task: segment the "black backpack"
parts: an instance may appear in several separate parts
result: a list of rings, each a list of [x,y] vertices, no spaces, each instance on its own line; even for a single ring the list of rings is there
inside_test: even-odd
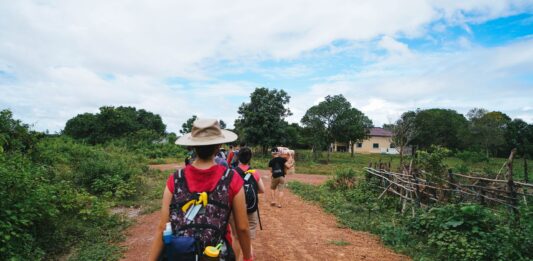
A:
[[[238,167],[234,168],[244,180],[244,186],[243,184],[245,194],[247,210],[247,213],[252,213],[258,210],[258,192],[259,188],[258,184],[256,180],[253,176],[253,174],[244,172],[243,170]],[[255,169],[249,168],[247,172],[252,171]]]

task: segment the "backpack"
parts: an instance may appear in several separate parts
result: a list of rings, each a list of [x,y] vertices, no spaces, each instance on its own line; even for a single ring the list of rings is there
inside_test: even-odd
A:
[[[197,200],[201,197],[199,193],[191,193],[188,188],[185,178],[185,169],[180,169],[174,173],[174,180],[175,186],[170,206],[169,217],[173,235],[171,243],[165,246],[165,253],[168,260],[198,260],[202,258],[203,252],[206,246],[216,246],[220,243],[222,243],[220,255],[220,260],[235,260],[235,256],[232,248],[226,238],[227,228],[231,211],[230,205],[229,188],[234,172],[227,168],[221,178],[218,182],[214,190],[207,192],[207,204],[201,207],[197,215],[190,221],[187,220],[185,208],[191,200]]]
[[[258,193],[259,187],[257,182],[255,178],[251,172],[255,171],[254,169],[250,168],[245,173],[241,168],[237,167],[235,169],[243,179],[244,181],[244,186],[243,184],[245,194],[247,210],[247,213],[252,213],[258,210]]]

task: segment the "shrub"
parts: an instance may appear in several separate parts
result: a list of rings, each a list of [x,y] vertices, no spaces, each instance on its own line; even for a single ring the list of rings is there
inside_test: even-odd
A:
[[[95,197],[73,187],[71,183],[65,181],[55,182],[50,179],[49,169],[33,163],[27,158],[19,154],[0,155],[0,186],[7,189],[0,190],[0,241],[0,260],[41,260],[44,256],[56,255],[64,251],[83,238],[83,234],[89,229],[94,229],[95,224],[108,218],[105,206]]]
[[[36,161],[52,166],[57,169],[61,169],[58,173],[58,180],[67,180],[85,189],[89,192],[95,195],[101,195],[114,196],[120,198],[126,198],[136,193],[135,177],[147,169],[138,158],[123,149],[112,147],[108,149],[81,144],[74,142],[70,139],[64,138],[48,138],[39,143],[34,157]]]

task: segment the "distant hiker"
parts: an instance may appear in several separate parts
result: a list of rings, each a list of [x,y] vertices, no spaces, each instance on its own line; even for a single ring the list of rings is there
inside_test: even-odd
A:
[[[280,153],[277,148],[273,148],[271,152],[272,158],[269,163],[270,171],[272,175],[271,184],[270,189],[271,187],[271,206],[276,206],[280,209],[282,206],[283,190],[285,186],[286,180],[285,182],[286,169],[292,167],[289,163],[285,158],[281,157]]]
[[[260,221],[258,205],[259,205],[259,200],[258,193],[265,193],[265,187],[260,175],[259,171],[250,166],[250,162],[252,157],[252,153],[250,149],[246,147],[241,147],[239,153],[239,165],[235,169],[244,180],[244,187],[247,209],[250,232],[250,236],[252,240],[256,238],[255,237],[257,226]],[[234,247],[238,261],[240,255],[240,247],[238,246],[238,242],[234,242]],[[231,234],[236,237],[235,233]],[[253,246],[252,248],[252,256],[253,254]]]
[[[240,148],[245,146],[244,142],[232,148],[234,149],[232,151],[231,148],[227,159],[228,164],[233,168],[235,168],[238,166],[239,160],[239,150]]]
[[[226,156],[223,150],[223,148],[219,148],[221,149],[216,153],[214,160],[216,164],[221,165],[227,167],[229,167],[228,162],[227,164]]]
[[[190,164],[195,160],[196,156],[196,154],[193,148],[189,146],[187,147],[187,151],[185,159],[185,165],[189,165]]]
[[[220,260],[235,260],[234,253],[231,244],[231,234],[228,222],[231,212],[234,217],[237,235],[243,252],[244,260],[252,260],[249,231],[243,180],[235,171],[220,165],[214,164],[214,157],[223,143],[231,142],[237,139],[237,135],[232,132],[220,129],[218,121],[214,119],[198,119],[193,123],[192,132],[179,138],[175,144],[192,146],[196,154],[196,159],[191,164],[169,176],[164,191],[161,210],[161,218],[155,234],[150,253],[149,260],[203,260],[203,255],[219,254]]]

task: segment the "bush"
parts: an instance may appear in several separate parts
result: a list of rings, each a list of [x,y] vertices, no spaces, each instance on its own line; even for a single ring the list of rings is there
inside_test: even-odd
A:
[[[68,181],[55,182],[50,179],[49,169],[33,163],[27,158],[20,154],[0,155],[0,186],[7,189],[0,190],[0,241],[0,260],[41,260],[44,256],[56,255],[65,251],[71,246],[83,238],[83,234],[90,229],[94,229],[94,224],[103,222],[108,218],[106,208],[97,198],[74,188]]]
[[[68,138],[62,138],[49,138],[44,140],[38,144],[34,157],[36,161],[52,166],[56,169],[62,170],[57,172],[58,180],[67,180],[85,189],[89,192],[95,195],[101,195],[114,196],[118,198],[126,198],[136,193],[135,177],[147,169],[137,157],[120,148],[114,147],[107,149],[100,147],[89,146],[77,143]]]
[[[476,204],[453,204],[432,208],[428,210],[418,209],[415,216],[400,214],[401,205],[396,197],[385,196],[378,200],[378,195],[383,191],[375,186],[372,181],[368,182],[362,178],[352,188],[336,185],[343,184],[346,177],[351,177],[350,171],[339,171],[335,178],[320,187],[296,182],[292,182],[290,188],[297,194],[307,200],[319,202],[323,209],[335,215],[340,223],[352,229],[367,231],[379,235],[384,243],[391,246],[396,250],[412,256],[414,260],[533,260],[533,208],[521,208],[521,223],[511,226],[507,222],[508,216]]]

